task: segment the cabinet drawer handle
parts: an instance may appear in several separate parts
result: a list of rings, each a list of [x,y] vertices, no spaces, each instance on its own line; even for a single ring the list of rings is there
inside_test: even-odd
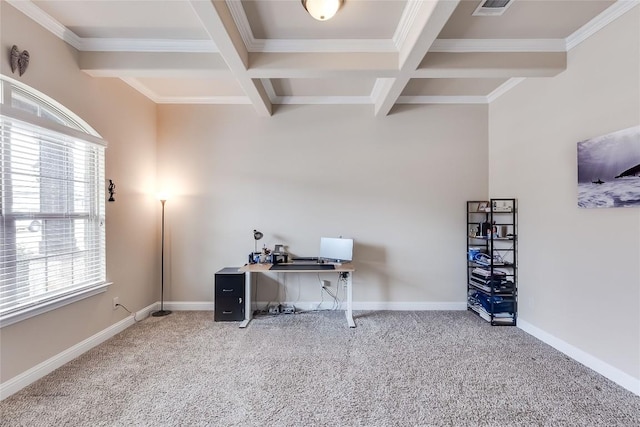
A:
[[[233,311],[223,311],[223,314],[229,314],[233,313]]]
[[[223,287],[222,292],[233,292],[233,289],[224,289]]]

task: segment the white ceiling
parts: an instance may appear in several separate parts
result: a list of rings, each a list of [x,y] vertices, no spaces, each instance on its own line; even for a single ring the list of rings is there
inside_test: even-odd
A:
[[[369,104],[376,115],[388,115],[396,104],[467,103],[488,103],[527,77],[552,77],[566,69],[566,52],[622,14],[639,4],[639,0],[514,0],[501,16],[472,16],[481,0],[347,0],[332,20],[320,22],[309,16],[298,0],[95,0],[79,1],[57,0],[6,0],[12,5],[80,51],[78,67],[92,76],[120,78],[156,103],[252,104],[260,115],[272,115],[280,104]]]

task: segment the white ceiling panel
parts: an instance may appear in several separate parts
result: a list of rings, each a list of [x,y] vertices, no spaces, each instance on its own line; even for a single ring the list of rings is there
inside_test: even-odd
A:
[[[88,1],[74,0],[39,0],[33,1],[35,5],[78,36],[84,38],[133,38],[156,39],[207,39],[207,34],[188,2],[183,0],[140,0],[136,1],[122,0],[92,0]]]
[[[262,39],[391,39],[395,32],[407,2],[406,0],[381,0],[371,1],[353,0],[345,2],[334,18],[330,20],[321,22],[316,20],[309,15],[302,6],[299,0],[265,0],[251,1],[243,0],[242,4],[255,38]]]
[[[586,23],[613,4],[616,0],[514,0],[510,7],[500,16],[471,16],[475,9],[480,4],[480,0],[465,0],[460,2],[452,17],[440,34],[439,38],[448,39],[545,39],[566,38]]]

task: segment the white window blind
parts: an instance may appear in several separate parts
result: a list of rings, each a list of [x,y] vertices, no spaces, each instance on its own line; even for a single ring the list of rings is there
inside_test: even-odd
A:
[[[0,319],[6,319],[17,314],[79,294],[103,284],[106,280],[104,207],[104,146],[96,143],[96,138],[73,136],[0,114],[0,226]]]

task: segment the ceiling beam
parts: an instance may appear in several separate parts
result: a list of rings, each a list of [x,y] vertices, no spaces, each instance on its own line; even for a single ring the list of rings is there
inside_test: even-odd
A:
[[[208,78],[223,77],[228,78],[233,76],[224,60],[218,53],[156,53],[134,52],[78,52],[78,63],[80,70],[94,77],[193,77]]]
[[[236,75],[237,80],[260,115],[271,116],[273,106],[261,82],[250,77],[247,72],[248,66],[248,53],[226,3],[218,1],[209,0],[205,1],[199,0],[190,0],[191,6],[218,49],[230,70]]]
[[[475,78],[545,77],[554,76],[566,69],[567,56],[566,52],[546,52],[526,53],[512,52],[490,53],[433,53],[429,52],[415,72],[409,74],[411,78]],[[286,53],[249,54],[250,67],[245,73],[251,78],[318,78],[347,77],[351,75],[376,78],[394,77],[397,73],[398,54],[338,53],[327,54],[305,53],[294,54]],[[101,52],[79,52],[79,68],[88,74],[101,77],[229,77],[234,76],[223,59],[218,53]]]
[[[355,53],[250,53],[249,58],[249,66],[248,75],[254,78],[327,78],[354,75],[361,76],[365,78],[390,77],[397,73],[398,53]]]
[[[389,78],[397,76],[398,54],[344,53],[249,53],[250,68],[244,72],[250,79],[293,78],[338,78],[342,77]],[[563,52],[543,52],[527,53],[511,52],[489,53],[433,53],[429,52],[413,73],[407,73],[410,78],[501,78],[524,77],[552,77],[567,69],[567,54]],[[94,77],[122,77],[229,78],[234,76],[222,57],[216,53],[102,52],[79,52],[79,69]]]
[[[375,101],[374,110],[377,117],[387,115],[395,104],[411,77],[422,61],[440,32],[455,10],[460,0],[439,0],[435,2],[422,2],[411,27],[408,32],[402,45],[399,50],[399,71],[395,79],[386,79],[379,87]]]
[[[544,52],[528,53],[504,52],[502,53],[428,53],[412,76],[416,78],[500,78],[523,77],[552,77],[566,70],[567,62],[567,52]]]

